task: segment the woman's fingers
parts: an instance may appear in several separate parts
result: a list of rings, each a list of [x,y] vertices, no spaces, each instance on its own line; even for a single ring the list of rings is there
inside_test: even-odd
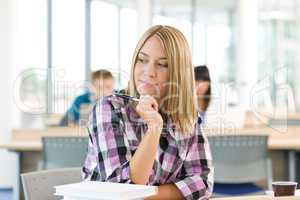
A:
[[[152,96],[148,95],[144,95],[140,97],[140,105],[141,103],[143,108],[144,106],[146,109],[147,110],[151,110],[152,107],[155,111],[158,111],[158,104],[157,102]]]
[[[159,109],[158,103],[157,102],[152,96],[146,95],[140,97],[140,100],[137,106],[136,105],[136,110],[140,117],[144,119],[148,126],[148,128],[157,130],[160,132],[163,124],[163,121],[161,116],[158,111]]]

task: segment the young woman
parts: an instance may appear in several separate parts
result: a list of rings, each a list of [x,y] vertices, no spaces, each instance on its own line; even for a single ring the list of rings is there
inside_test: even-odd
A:
[[[211,100],[211,81],[209,71],[206,65],[199,65],[201,66],[196,66],[194,69],[196,85],[197,100],[200,113],[203,123],[205,120],[205,113],[208,107]]]
[[[213,181],[213,169],[209,146],[206,138],[201,131],[198,117],[194,78],[190,49],[185,38],[181,32],[171,26],[154,26],[147,31],[140,40],[134,52],[130,81],[127,93],[131,96],[139,99],[137,104],[135,100],[113,95],[102,99],[95,107],[90,117],[89,132],[90,139],[87,157],[83,169],[83,175],[85,180],[154,185],[158,186],[158,194],[148,199],[207,199],[211,196]]]

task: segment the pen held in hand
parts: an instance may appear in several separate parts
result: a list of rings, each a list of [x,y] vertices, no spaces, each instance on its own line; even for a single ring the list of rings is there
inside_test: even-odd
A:
[[[123,94],[117,93],[114,94],[118,97],[119,97],[123,98],[127,100],[131,100],[137,102],[139,102],[139,99],[138,98]]]
[[[115,96],[123,98],[130,101],[130,100],[134,102],[135,106],[140,102],[140,98],[139,100],[138,98],[127,95],[125,94],[115,93],[114,92]],[[153,109],[156,109],[154,108],[156,107],[152,106]]]

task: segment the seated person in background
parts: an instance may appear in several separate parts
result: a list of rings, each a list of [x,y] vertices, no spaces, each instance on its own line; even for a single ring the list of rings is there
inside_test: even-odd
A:
[[[202,121],[205,121],[205,113],[209,105],[211,98],[211,81],[209,73],[209,71],[206,65],[202,65],[194,67],[194,71],[196,84],[195,83],[196,87],[197,99],[199,109],[201,116]]]
[[[102,69],[96,71],[92,73],[91,78],[91,88],[83,94],[77,97],[76,98],[60,122],[60,126],[71,126],[78,125],[80,120],[80,111],[82,107],[86,106],[95,102],[102,97],[105,96],[111,95],[113,93],[114,83],[114,78],[110,71]]]

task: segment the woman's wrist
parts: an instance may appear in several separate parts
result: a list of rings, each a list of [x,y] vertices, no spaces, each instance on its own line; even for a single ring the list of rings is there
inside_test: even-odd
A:
[[[148,130],[152,133],[154,133],[161,134],[163,125],[158,123],[149,123],[147,124]]]

